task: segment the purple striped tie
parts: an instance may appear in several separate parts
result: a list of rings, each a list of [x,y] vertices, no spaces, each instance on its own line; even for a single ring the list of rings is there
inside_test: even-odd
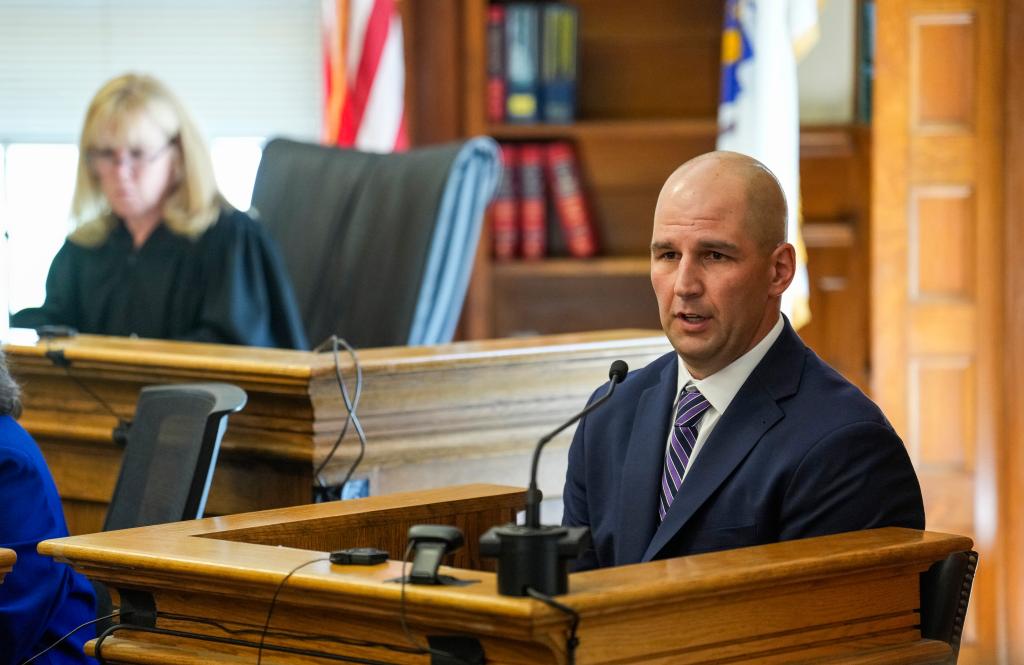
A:
[[[664,468],[662,473],[659,507],[659,519],[664,519],[680,486],[697,438],[697,423],[711,403],[695,388],[691,391],[681,392],[669,444],[666,451]]]

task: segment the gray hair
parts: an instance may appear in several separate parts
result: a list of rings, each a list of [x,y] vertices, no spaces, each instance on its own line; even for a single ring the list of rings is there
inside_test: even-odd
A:
[[[5,415],[10,415],[15,418],[19,416],[21,411],[21,407],[19,397],[20,391],[18,386],[9,373],[5,356],[2,350],[0,350],[0,416]]]

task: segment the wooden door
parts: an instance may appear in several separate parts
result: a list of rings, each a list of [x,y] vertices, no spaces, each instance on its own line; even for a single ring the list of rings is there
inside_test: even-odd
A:
[[[1000,636],[1006,603],[1017,599],[1004,589],[1000,499],[1005,490],[999,464],[1005,459],[1003,347],[1003,153],[1002,149],[1004,16],[1002,0],[879,0],[877,6],[877,35],[873,158],[872,283],[872,393],[906,442],[922,481],[928,529],[970,535],[982,557],[969,612],[961,663],[1007,663]]]

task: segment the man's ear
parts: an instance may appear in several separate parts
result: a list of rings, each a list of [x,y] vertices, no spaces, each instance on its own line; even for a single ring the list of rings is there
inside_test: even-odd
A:
[[[770,293],[773,297],[780,296],[789,286],[795,275],[795,247],[789,243],[781,243],[772,252],[770,256],[770,268],[771,272]]]

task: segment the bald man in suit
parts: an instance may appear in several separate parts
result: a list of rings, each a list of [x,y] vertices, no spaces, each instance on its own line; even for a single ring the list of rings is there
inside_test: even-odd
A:
[[[577,570],[603,567],[882,526],[925,527],[920,486],[905,447],[878,407],[804,345],[780,310],[782,294],[794,278],[795,249],[785,238],[787,211],[784,195],[774,175],[762,163],[739,153],[712,152],[685,163],[668,178],[657,201],[651,247],[651,276],[663,328],[675,351],[630,374],[607,403],[580,422],[571,447],[564,495],[564,525],[590,527],[594,545],[577,561]]]

